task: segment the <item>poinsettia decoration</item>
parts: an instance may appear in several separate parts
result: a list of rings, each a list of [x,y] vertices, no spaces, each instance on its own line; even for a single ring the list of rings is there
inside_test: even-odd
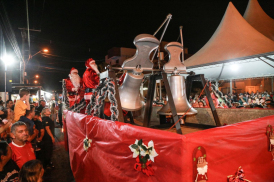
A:
[[[139,140],[136,139],[135,143],[129,146],[130,149],[133,153],[133,158],[136,158],[136,162],[134,166],[134,169],[138,171],[142,171],[145,174],[149,176],[154,175],[154,171],[152,167],[152,162],[154,162],[154,158],[158,155],[154,148],[154,144],[152,140],[148,143],[148,146],[145,145],[142,140],[143,139]]]

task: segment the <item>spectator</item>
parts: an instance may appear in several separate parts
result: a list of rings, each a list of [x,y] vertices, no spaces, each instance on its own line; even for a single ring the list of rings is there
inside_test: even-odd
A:
[[[19,92],[20,100],[17,101],[15,105],[15,109],[14,110],[15,116],[14,118],[15,122],[19,120],[22,115],[23,117],[26,113],[26,110],[30,110],[29,97],[29,90],[22,88],[24,89],[20,89]],[[23,102],[24,100],[25,102],[25,103]]]
[[[57,112],[55,107],[55,103],[52,103],[51,107],[50,110],[51,108],[51,113],[50,117],[53,122],[55,123],[57,118]]]
[[[16,163],[11,159],[12,152],[10,147],[6,141],[0,141],[0,178],[1,182],[7,182],[18,181],[18,174],[20,170]]]
[[[20,121],[24,122],[26,125],[28,129],[29,134],[29,138],[27,140],[32,143],[33,148],[36,149],[35,147],[36,145],[36,138],[38,134],[38,130],[36,129],[35,128],[34,122],[32,121],[32,117],[33,118],[35,114],[35,109],[34,111],[35,107],[33,106],[31,106],[31,109],[26,111],[26,115],[20,117]]]
[[[50,168],[54,168],[54,166],[51,161],[52,154],[53,150],[53,144],[55,141],[54,134],[53,136],[54,130],[54,123],[50,118],[51,113],[49,109],[50,108],[44,108],[42,111],[42,121],[45,127],[45,134],[42,141],[43,141],[44,145],[44,149],[43,149],[45,153],[45,167]]]
[[[18,121],[19,122],[14,123],[11,128],[11,136],[13,140],[10,144],[9,144],[12,150],[12,158],[20,168],[24,165],[23,164],[30,160],[36,159],[34,152],[34,150],[32,147],[31,143],[26,140],[29,138],[28,130],[26,125],[24,122]]]
[[[43,150],[44,148],[42,140],[44,136],[45,132],[45,128],[43,123],[41,119],[41,114],[38,110],[37,112],[36,110],[35,115],[33,118],[33,120],[35,124],[36,128],[38,131],[37,141],[37,145],[38,149],[36,151],[36,158],[40,160],[43,164],[44,162],[44,150]]]
[[[9,109],[14,110],[14,105],[12,100],[7,100],[6,104],[6,108]]]
[[[39,106],[35,109],[41,113],[44,108],[45,108],[46,104],[45,100],[40,100],[39,102]]]
[[[22,166],[22,167],[19,173],[19,182],[41,182],[43,181],[42,177],[43,178],[44,171],[43,166],[41,162],[42,161],[36,160],[31,160],[27,162]]]
[[[63,104],[61,100],[59,100],[58,103],[59,110],[58,111],[58,120],[61,127],[62,128],[63,123],[62,122],[62,118],[63,108]]]
[[[10,132],[10,128],[12,124],[12,120],[10,119],[9,118],[9,114],[8,110],[4,110],[3,112],[5,113],[2,115],[0,115],[0,139],[2,140],[6,140],[8,139],[8,135]]]
[[[200,108],[204,107],[204,105],[202,101],[199,101],[198,104]]]

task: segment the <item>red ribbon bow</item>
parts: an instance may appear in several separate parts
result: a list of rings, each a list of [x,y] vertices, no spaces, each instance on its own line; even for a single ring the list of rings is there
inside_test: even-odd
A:
[[[152,162],[151,160],[146,162],[145,164],[140,162],[140,160],[138,156],[136,159],[137,163],[135,163],[134,168],[135,170],[140,171],[141,171],[148,176],[150,176],[154,175],[154,171],[151,166],[152,166]]]

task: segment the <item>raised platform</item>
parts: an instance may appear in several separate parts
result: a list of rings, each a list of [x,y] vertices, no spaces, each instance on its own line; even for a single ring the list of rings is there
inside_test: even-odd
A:
[[[260,181],[267,182],[273,181],[274,177],[274,163],[272,155],[269,151],[269,140],[266,134],[266,129],[268,125],[274,125],[274,116],[265,117],[245,122],[240,122],[235,124],[199,131],[184,135],[180,135],[175,133],[132,125],[119,122],[115,122],[71,112],[65,111],[65,117],[68,136],[71,167],[76,181],[83,182],[92,180],[109,182],[116,181],[151,181],[179,181],[188,182],[195,181],[197,174],[197,157],[202,156],[206,159],[208,167],[206,175],[209,181],[214,182],[227,181],[227,176],[235,174],[240,165],[244,170],[245,174],[245,178],[251,181]],[[144,144],[147,146],[149,141],[153,141],[155,150],[159,155],[155,157],[151,167],[155,173],[153,176],[147,176],[143,172],[134,170],[135,160],[129,146],[134,144],[136,139],[138,140],[142,139]],[[83,146],[83,142],[85,138],[91,139],[90,147],[85,151]]]

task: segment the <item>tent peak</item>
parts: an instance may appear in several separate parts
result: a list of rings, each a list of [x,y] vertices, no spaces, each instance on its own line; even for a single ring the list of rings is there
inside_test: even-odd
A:
[[[249,0],[246,10],[243,17],[247,20],[246,21],[258,31],[270,39],[274,41],[274,19],[273,19],[266,14],[262,8],[257,0]]]
[[[266,37],[255,29],[244,19],[231,2],[229,2],[225,13],[218,27],[208,42],[196,53],[185,61],[186,68],[197,67],[209,64],[217,64],[221,61],[244,57],[250,56],[274,51],[274,42]]]

